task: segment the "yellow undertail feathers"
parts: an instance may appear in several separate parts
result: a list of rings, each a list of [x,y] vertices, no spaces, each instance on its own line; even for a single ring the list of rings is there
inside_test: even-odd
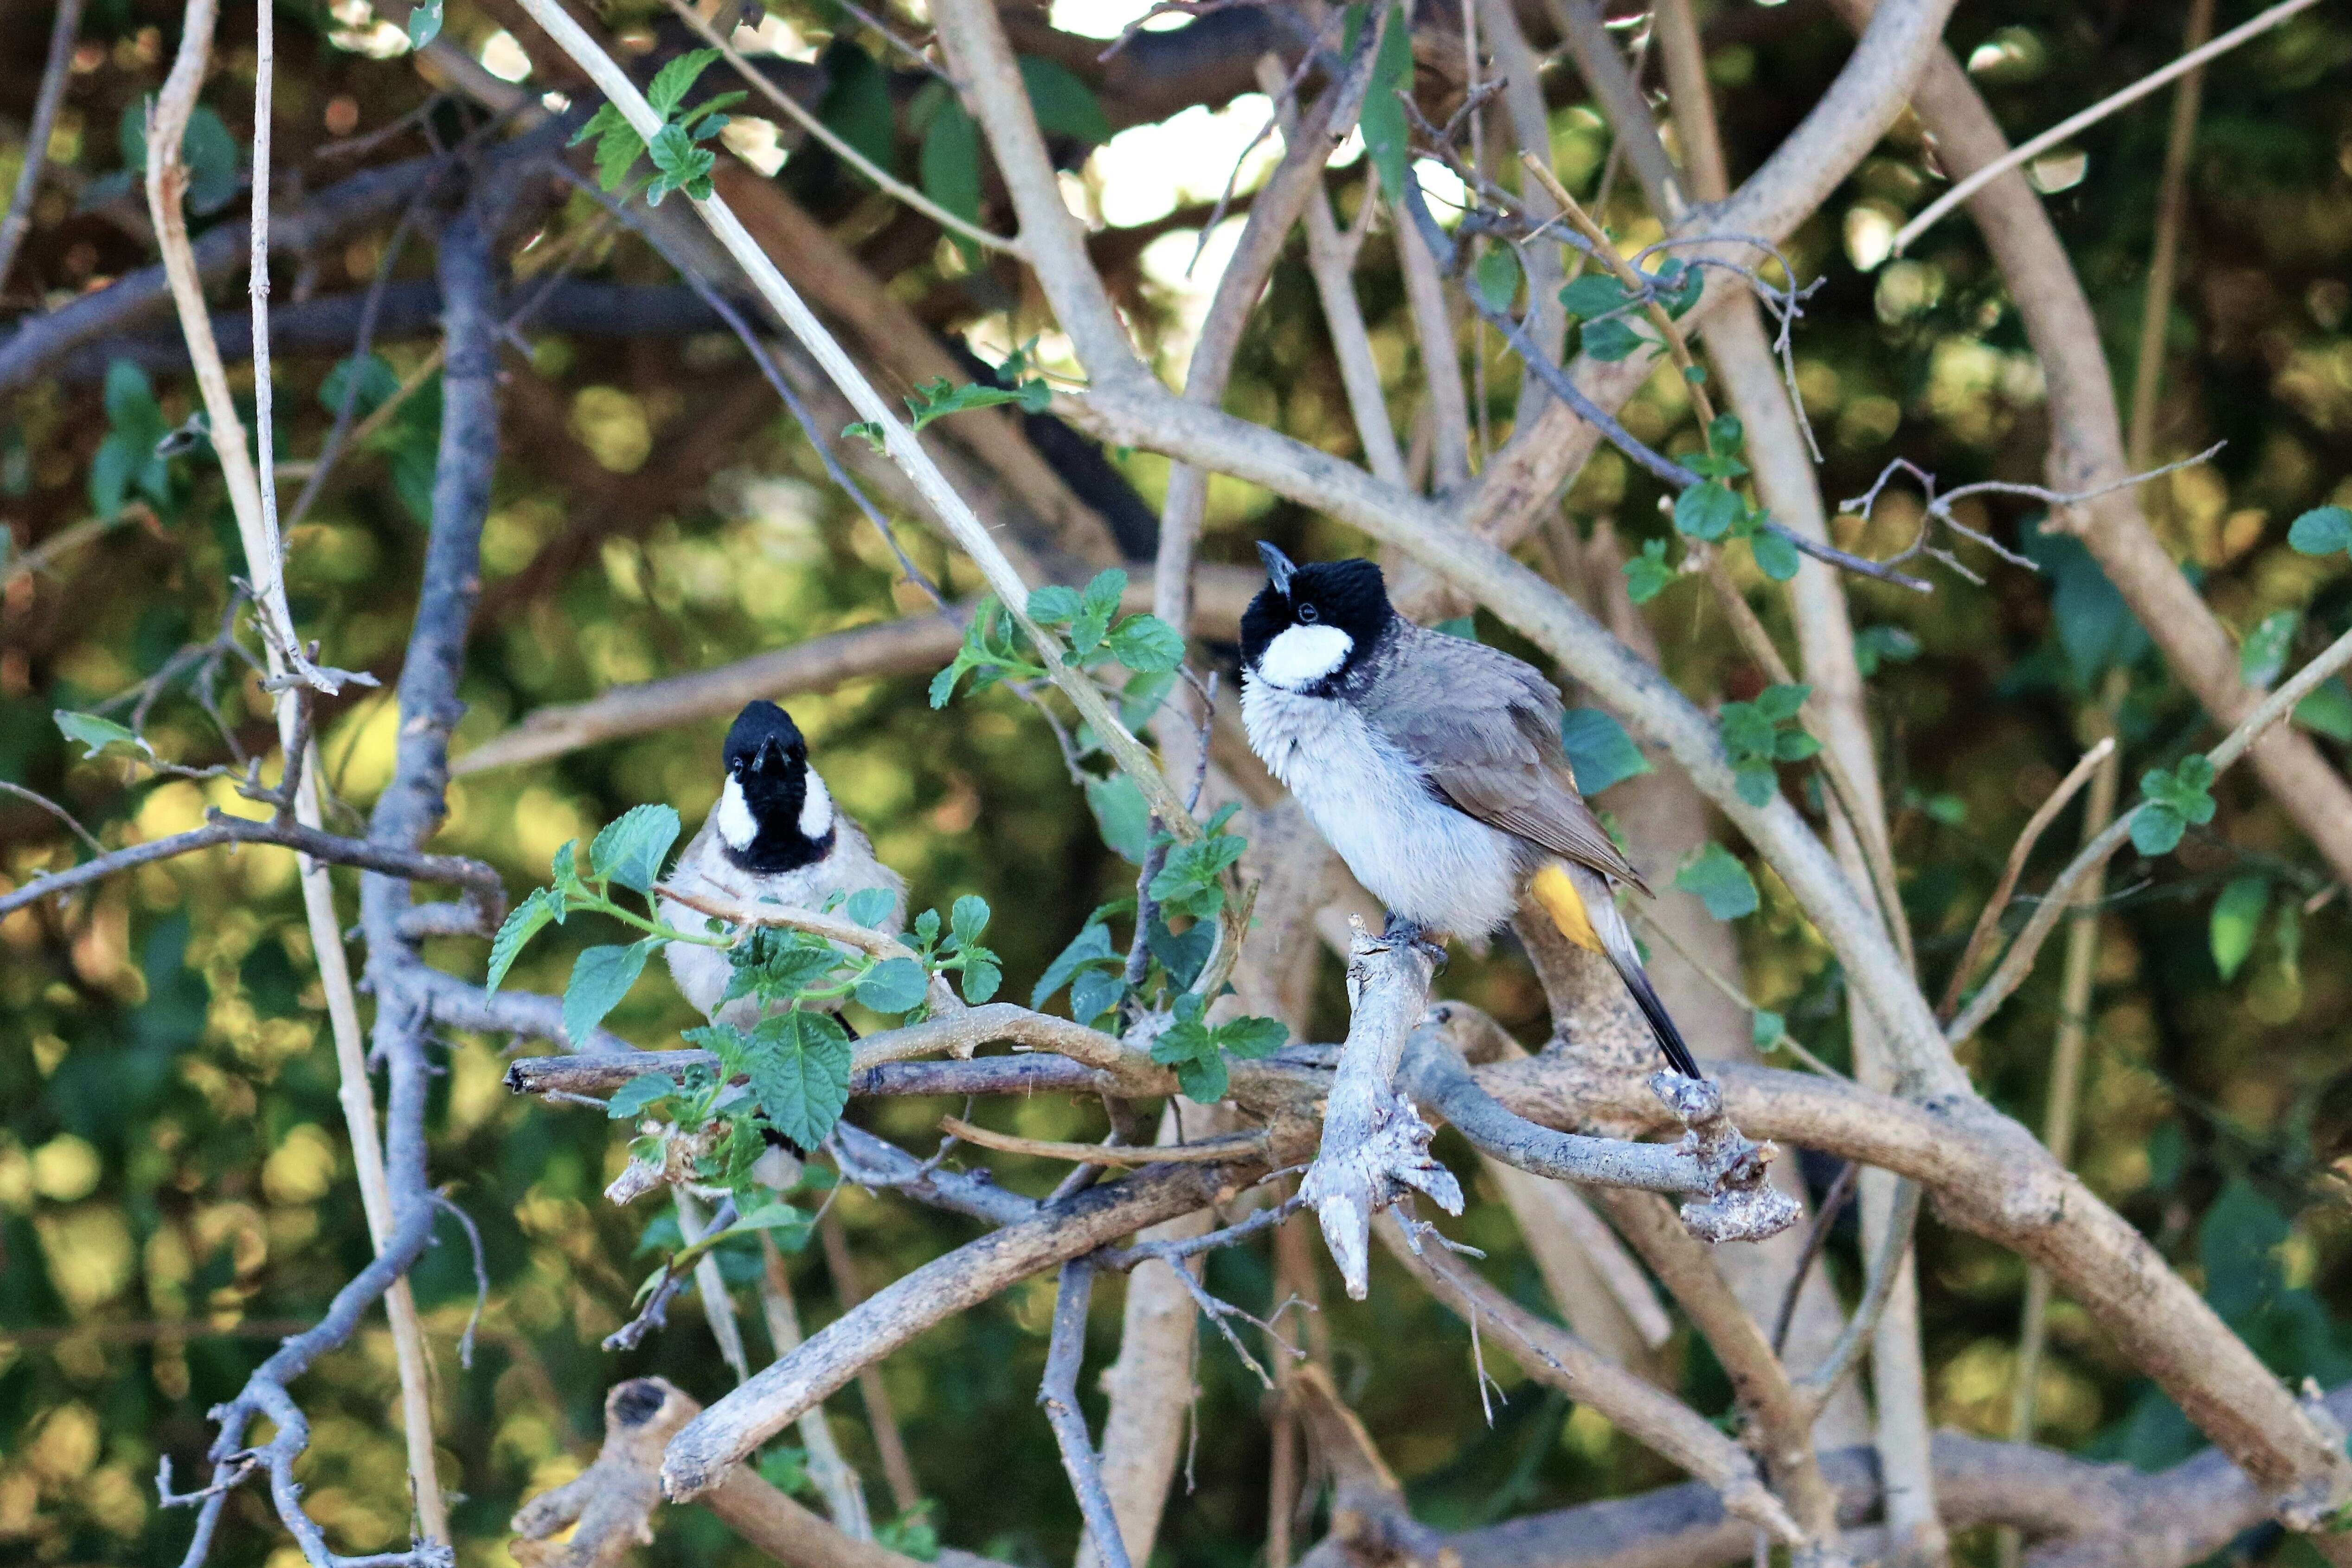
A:
[[[1545,865],[1531,879],[1528,891],[1551,917],[1559,932],[1570,942],[1591,952],[1606,955],[1606,950],[1586,908],[1583,899],[1563,862],[1556,860]]]

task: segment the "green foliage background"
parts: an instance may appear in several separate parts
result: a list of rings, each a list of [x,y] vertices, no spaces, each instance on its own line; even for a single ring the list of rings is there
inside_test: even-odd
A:
[[[363,1262],[367,1251],[289,857],[251,850],[192,858],[118,879],[84,904],[0,923],[0,1554],[42,1563],[175,1563],[187,1522],[153,1507],[158,1457],[194,1474],[211,1405]],[[2347,902],[2251,778],[2233,773],[2173,857],[2119,859],[2105,928],[2078,1165],[2286,1376],[2352,1376],[2352,1252],[2336,1163],[2352,1131],[2352,933]],[[545,704],[746,656],[917,605],[731,341],[540,337],[509,363],[505,441],[458,751]],[[2157,525],[2233,628],[2298,610],[2287,668],[2352,623],[2352,572],[2286,548],[2287,520],[2352,489],[2352,20],[2319,6],[2221,64],[2209,80],[2160,423],[2164,458],[2227,439],[2220,458],[2148,488]],[[602,1202],[621,1140],[593,1112],[511,1100],[494,1042],[448,1037],[433,1109],[432,1171],[484,1231],[491,1297],[473,1368],[452,1350],[475,1288],[454,1230],[415,1277],[438,1356],[437,1422],[466,1563],[502,1563],[506,1515],[592,1453],[603,1390],[620,1375],[659,1371],[707,1400],[727,1378],[694,1312],[625,1358],[598,1351],[645,1270],[646,1216]],[[2076,754],[2085,700],[2121,681],[2127,779],[2211,737],[2085,554],[2006,503],[1966,514],[2040,562],[2036,576],[1964,547],[1984,586],[1945,576],[1932,600],[1858,584],[1906,887],[1931,984],[1939,984],[2023,820]],[[1973,230],[1948,219],[1906,260],[1859,270],[1846,244],[1933,195],[1931,153],[1907,121],[1791,242],[1797,271],[1823,279],[1798,338],[1800,383],[1826,451],[1829,496],[1857,495],[1896,453],[1957,482],[2040,479],[2046,435],[2037,368]],[[793,701],[832,789],[929,907],[981,892],[1015,995],[1132,871],[1104,847],[1041,722],[1001,690],[933,711],[917,677]],[[214,631],[237,557],[217,481],[202,456],[112,479],[153,510],[0,598],[0,774],[59,798],[110,843],[191,826],[221,787],[152,781],[68,750],[49,711],[93,707]],[[1327,1313],[1342,1383],[1429,1521],[1456,1526],[1639,1489],[1674,1477],[1591,1414],[1522,1384],[1482,1420],[1465,1329],[1376,1260],[1371,1300]],[[1034,1399],[1051,1288],[1036,1279],[929,1333],[883,1369],[944,1541],[1032,1563],[1066,1559],[1076,1519]],[[427,393],[336,480],[292,546],[297,614],[335,663],[394,675],[415,589],[436,401]],[[669,800],[693,823],[716,795],[720,722],[702,722],[457,782],[444,844],[534,882],[555,847],[640,801]],[[2034,131],[2176,54],[2187,7],[1998,0],[1960,9],[1948,35],[2013,134]],[[91,515],[91,468],[111,430],[151,443],[194,406],[185,376],[157,375],[152,416],[80,375],[0,408],[0,510],[21,549]],[[374,1327],[299,1385],[316,1424],[308,1501],[342,1550],[380,1550],[405,1537],[389,1341]],[[2163,145],[2160,99],[2090,132],[2084,177],[2049,197],[2128,386]],[[1929,1222],[1921,1270],[1936,1417],[1988,1435],[2003,1431],[2023,1265]],[[1266,1442],[1257,1386],[1209,1339],[1189,1487],[1173,1500],[1159,1560],[1186,1568],[1243,1568],[1265,1540]],[[1848,40],[1821,7],[1701,6],[1735,164],[1752,168],[1834,74]],[[2042,1394],[2045,1441],[2152,1467],[2183,1457],[2196,1435],[2063,1300]],[[1354,444],[1303,258],[1293,251],[1247,337],[1229,407],[1339,450]],[[160,82],[177,9],[151,0],[98,0],[55,153],[80,184],[121,170],[121,116]],[[286,6],[278,91],[284,128],[383,127],[424,101],[415,73],[331,44],[331,18]],[[1738,922],[1751,992],[1812,1050],[1843,1060],[1840,984],[1779,886],[1760,873],[1761,909]],[[147,262],[140,241],[50,181],[20,276],[69,293]],[[2055,957],[1975,1044],[1969,1064],[1998,1102],[2037,1125],[2055,1005]],[[960,176],[953,132],[877,125],[866,46],[842,35],[827,112],[911,177]],[[1676,581],[1648,609],[1686,691],[1752,700],[1755,681],[1694,584]],[[839,1203],[870,1288],[960,1241],[965,1223],[851,1191]],[[1208,555],[1240,563],[1261,534],[1307,558],[1359,542],[1260,491],[1213,485]],[[339,793],[362,811],[389,771],[389,700],[359,694],[327,716],[326,762]],[[950,330],[1003,315],[1006,294],[949,247],[906,263],[896,285]],[[1603,452],[1569,497],[1579,526],[1609,519],[1633,546],[1668,529],[1648,480]],[[1400,285],[1376,237],[1361,284],[1391,385],[1416,377]],[[76,847],[37,810],[0,798],[0,876],[70,864]],[[1541,994],[1507,952],[1447,980],[1536,1039]],[[1593,192],[1607,138],[1570,82],[1554,120],[1555,161],[1574,190]],[[822,154],[794,158],[782,177],[827,220],[869,234],[876,212]],[[281,364],[281,454],[317,450],[323,360]],[[1504,1212],[1484,1204],[1459,1229],[1524,1301],[1542,1292]],[[0,102],[29,104],[47,16],[20,8],[0,29]],[[1098,1136],[1096,1107],[1052,1099],[980,1108],[982,1119],[1036,1137]],[[1629,427],[1668,451],[1697,444],[1682,391],[1663,374],[1625,412]],[[673,1513],[649,1558],[679,1565],[749,1561],[713,1521]],[[216,1561],[285,1565],[289,1548],[250,1493],[235,1504]],[[149,727],[166,757],[211,762],[219,744],[192,704],[172,699]],[[651,979],[610,1020],[648,1044],[694,1020]],[[243,148],[253,59],[233,40],[207,99]],[[1272,1289],[1263,1251],[1216,1255],[1211,1288],[1262,1310]],[[913,1146],[952,1105],[870,1101],[852,1115]],[[511,984],[559,991],[581,930],[535,945]],[[1720,1374],[1683,1333],[1668,1362],[1709,1413],[1727,1406]],[[327,290],[363,287],[379,253],[367,242],[313,258]],[[587,275],[667,282],[642,247],[601,241]],[[815,1257],[793,1262],[807,1318],[838,1310]],[[909,533],[919,560],[959,592],[978,584],[937,542]],[[1519,377],[1499,356],[1485,376],[1499,437]],[[1138,321],[1173,340],[1171,310],[1129,275]],[[850,1453],[877,1477],[857,1404],[835,1402]],[[251,689],[230,695],[242,734],[266,744],[266,709]],[[1881,552],[1908,535],[1899,497],[1863,541]],[[478,975],[484,943],[447,940],[435,960]],[[2075,831],[2070,811],[2027,878],[2045,881]],[[1113,1349],[1118,1292],[1098,1293],[1097,1361]],[[1121,466],[1155,500],[1166,464],[1134,453]],[[478,47],[494,24],[457,6],[448,35]],[[1003,1179],[1041,1192],[1054,1172],[1006,1157]],[[395,374],[421,364],[428,342],[386,345]],[[230,6],[222,38],[250,38],[250,7]],[[1344,1021],[1328,976],[1318,1036]],[[1831,1263],[1852,1289],[1851,1236]]]

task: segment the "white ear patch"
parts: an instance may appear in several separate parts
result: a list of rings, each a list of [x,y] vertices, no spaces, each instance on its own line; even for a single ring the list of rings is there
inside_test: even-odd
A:
[[[748,847],[758,835],[758,825],[751,813],[739,780],[730,775],[724,787],[716,819],[719,835],[729,847],[740,851]]]
[[[1273,639],[1262,655],[1257,670],[1260,678],[1283,689],[1298,690],[1331,675],[1344,664],[1354,646],[1351,637],[1337,627],[1320,624],[1290,626]]]
[[[803,804],[798,817],[798,827],[802,836],[813,842],[823,838],[832,828],[834,820],[833,805],[824,784],[812,767],[806,771],[806,789]]]

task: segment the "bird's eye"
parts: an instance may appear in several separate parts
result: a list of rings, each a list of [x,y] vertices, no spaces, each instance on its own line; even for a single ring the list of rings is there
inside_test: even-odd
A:
[[[1312,602],[1299,605],[1297,611],[1297,618],[1302,624],[1313,624],[1319,619],[1319,611]]]

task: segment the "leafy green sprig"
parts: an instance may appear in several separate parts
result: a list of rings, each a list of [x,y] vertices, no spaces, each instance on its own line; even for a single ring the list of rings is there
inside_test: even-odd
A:
[[[1769,804],[1778,788],[1777,764],[1808,758],[1821,750],[1818,739],[1797,726],[1798,716],[1811,688],[1802,683],[1769,686],[1751,701],[1725,703],[1719,714],[1719,730],[1735,772],[1736,787],[1742,800],[1759,808]]]
[[[1114,568],[1098,574],[1083,591],[1052,584],[1031,592],[1026,607],[1030,619],[1043,629],[1065,628],[1065,659],[1082,668],[1115,660],[1139,678],[1171,676],[1183,660],[1183,638],[1173,629],[1150,613],[1117,616],[1129,580],[1125,572]],[[1041,679],[1048,673],[1035,644],[998,600],[990,595],[978,605],[954,659],[935,676],[929,691],[932,707],[943,708],[968,673],[975,694],[1003,681]]]
[[[670,192],[682,190],[694,200],[709,198],[716,154],[703,143],[715,139],[730,122],[724,111],[748,97],[740,89],[718,94],[681,115],[682,101],[704,70],[720,57],[721,51],[706,47],[679,56],[662,67],[646,90],[646,101],[663,123],[649,142],[640,135],[616,104],[604,102],[571,139],[568,146],[595,140],[594,162],[603,189],[614,193],[627,179],[640,154],[649,156],[656,172],[645,192],[648,204],[657,205]]]

